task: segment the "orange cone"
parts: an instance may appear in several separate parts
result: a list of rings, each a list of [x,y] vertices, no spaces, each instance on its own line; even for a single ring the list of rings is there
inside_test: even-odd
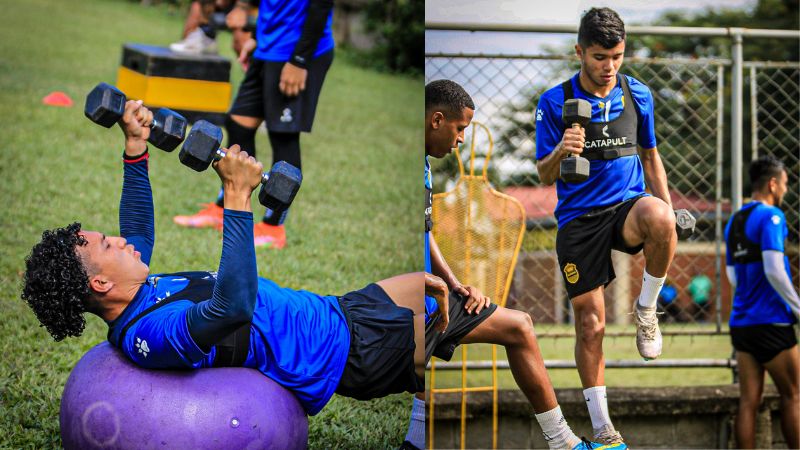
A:
[[[47,105],[65,107],[69,107],[73,106],[73,101],[68,95],[63,92],[56,91],[49,94],[42,99],[43,103]]]

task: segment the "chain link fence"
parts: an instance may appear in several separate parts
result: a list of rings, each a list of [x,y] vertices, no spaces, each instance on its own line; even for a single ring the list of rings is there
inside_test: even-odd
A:
[[[687,241],[680,242],[668,276],[668,286],[674,287],[674,299],[660,299],[665,315],[662,321],[666,334],[719,334],[730,310],[731,291],[724,274],[724,226],[731,213],[729,130],[730,119],[730,59],[698,60],[627,58],[620,71],[646,83],[654,95],[658,146],[667,174],[674,208],[686,208],[699,219],[696,233]],[[556,335],[565,328],[553,325],[571,322],[571,310],[555,255],[556,222],[553,213],[557,200],[554,186],[542,186],[536,173],[534,111],[541,93],[574,75],[580,68],[576,58],[552,55],[436,54],[426,54],[426,82],[444,78],[458,82],[472,95],[477,107],[475,118],[489,127],[496,144],[487,172],[495,188],[522,201],[527,214],[526,232],[508,299],[508,306],[530,312],[536,321],[538,336]],[[749,146],[745,138],[745,167],[751,157],[766,153],[775,154],[788,165],[790,191],[783,205],[791,231],[787,251],[792,261],[794,281],[798,281],[798,198],[800,163],[798,156],[798,88],[800,84],[800,68],[797,62],[774,64],[745,63],[746,82],[755,86],[745,98],[745,124],[752,120]],[[611,324],[629,322],[629,310],[639,290],[644,261],[641,254],[633,257],[615,252],[613,256],[617,278],[606,291],[607,322]],[[434,163],[434,192],[442,192],[454,187],[458,164],[451,157]],[[487,145],[486,136],[474,136],[478,155]],[[745,188],[744,197],[750,196],[745,174]]]

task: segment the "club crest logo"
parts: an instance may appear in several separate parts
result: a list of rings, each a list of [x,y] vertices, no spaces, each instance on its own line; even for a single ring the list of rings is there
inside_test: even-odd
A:
[[[579,273],[575,264],[571,263],[567,263],[564,267],[563,271],[565,275],[567,281],[571,284],[575,284],[579,279]]]

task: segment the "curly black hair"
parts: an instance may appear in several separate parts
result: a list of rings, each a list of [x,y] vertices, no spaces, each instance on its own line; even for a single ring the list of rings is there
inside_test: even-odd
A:
[[[76,248],[87,244],[86,239],[78,234],[82,225],[76,222],[63,228],[43,231],[41,242],[35,245],[26,259],[26,270],[23,279],[22,299],[31,307],[39,321],[57,342],[68,336],[81,336],[85,326],[84,313],[88,311],[87,302],[90,295],[89,279],[85,266],[77,252]]]

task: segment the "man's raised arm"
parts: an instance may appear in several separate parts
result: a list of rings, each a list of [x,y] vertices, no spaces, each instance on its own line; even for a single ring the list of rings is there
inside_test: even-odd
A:
[[[153,120],[153,113],[143,106],[141,101],[130,100],[126,103],[124,113],[119,122],[125,136],[124,167],[124,177],[119,212],[120,234],[140,252],[142,261],[149,266],[155,239],[154,226],[154,212],[151,188],[148,173],[148,163],[147,140]]]
[[[234,145],[226,152],[226,156],[213,165],[223,183],[225,207],[223,229],[223,245],[218,274],[212,299],[195,305],[188,310],[187,321],[190,334],[200,348],[208,351],[210,347],[245,323],[252,319],[258,287],[257,269],[253,239],[253,219],[250,201],[251,192],[260,185],[263,166],[245,152],[240,152],[238,145]]]

